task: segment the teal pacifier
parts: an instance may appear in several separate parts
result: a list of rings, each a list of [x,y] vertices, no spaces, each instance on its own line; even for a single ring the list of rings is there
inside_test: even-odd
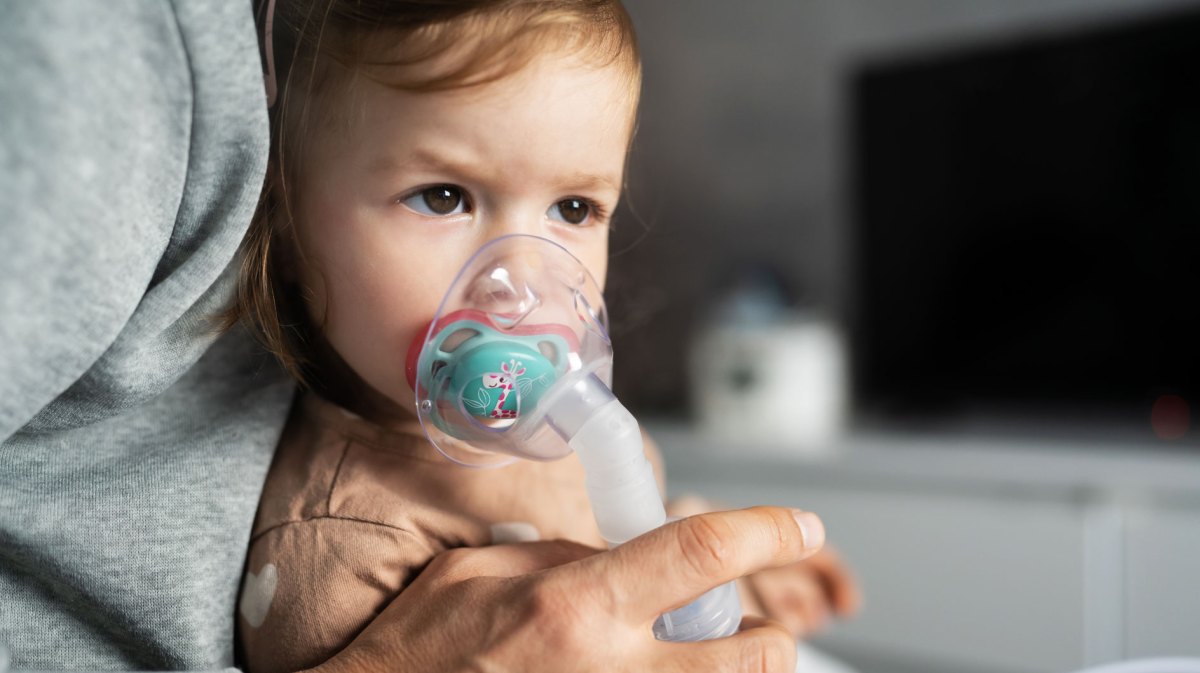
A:
[[[451,428],[442,410],[449,407],[489,429],[503,429],[514,423],[523,408],[534,409],[539,399],[568,367],[567,354],[571,351],[567,339],[551,332],[530,335],[506,334],[484,323],[485,314],[473,318],[464,316],[444,327],[429,343],[429,366],[421,370],[427,381],[420,382],[425,389],[439,391],[439,399],[430,409],[430,418],[441,431],[450,432]],[[453,342],[453,350],[446,351],[447,342]]]

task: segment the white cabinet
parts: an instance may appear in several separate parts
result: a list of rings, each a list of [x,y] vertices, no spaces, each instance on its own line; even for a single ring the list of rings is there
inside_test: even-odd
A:
[[[674,495],[692,491],[737,506],[773,503],[818,511],[827,525],[829,540],[843,552],[862,582],[866,599],[863,614],[818,640],[841,654],[889,664],[870,671],[921,671],[1063,673],[1119,659],[1169,655],[1200,655],[1200,496],[1200,457],[1166,456],[1161,469],[1164,488],[1153,488],[1158,476],[1112,453],[1095,460],[1079,453],[1003,452],[982,447],[973,457],[969,451],[879,446],[839,448],[833,458],[817,461],[788,460],[748,456],[745,447],[717,447],[683,427],[650,427],[666,456],[669,489]],[[1155,504],[1164,493],[1179,500],[1169,507]]]
[[[1127,615],[1124,632],[1127,656],[1185,655],[1200,657],[1200,509],[1159,507],[1133,508],[1126,518],[1125,554],[1126,582],[1125,594]]]

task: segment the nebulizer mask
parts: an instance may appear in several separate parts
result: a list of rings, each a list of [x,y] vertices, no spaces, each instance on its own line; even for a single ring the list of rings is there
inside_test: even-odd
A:
[[[666,523],[666,515],[653,470],[645,455],[639,424],[611,392],[612,351],[601,290],[581,262],[559,245],[537,236],[511,235],[492,240],[473,255],[454,280],[427,330],[418,335],[409,351],[407,374],[415,393],[417,412],[428,439],[451,461],[474,467],[501,465],[516,459],[553,460],[575,451],[585,469],[587,491],[601,535],[614,547]],[[736,633],[742,613],[733,582],[702,595],[696,602],[662,616],[654,627],[657,638],[668,640],[702,640]]]

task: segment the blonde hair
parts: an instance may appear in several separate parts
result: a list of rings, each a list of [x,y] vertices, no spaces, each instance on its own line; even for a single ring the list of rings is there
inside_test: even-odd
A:
[[[326,124],[338,118],[338,107],[331,102],[360,76],[404,91],[427,92],[476,86],[495,81],[523,68],[539,54],[566,52],[581,55],[602,66],[616,63],[625,67],[634,110],[640,88],[641,65],[631,20],[619,0],[277,0],[272,30],[279,98],[271,111],[271,148],[266,185],[242,245],[236,302],[221,317],[225,328],[243,322],[298,382],[350,407],[362,384],[322,337],[318,326],[311,325],[298,291],[287,286],[280,273],[284,252],[278,242],[293,231],[293,199],[287,188],[301,170],[305,138],[314,122]]]

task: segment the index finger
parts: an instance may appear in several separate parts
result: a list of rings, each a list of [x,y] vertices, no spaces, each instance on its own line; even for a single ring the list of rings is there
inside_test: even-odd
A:
[[[755,507],[742,510],[701,514],[671,523],[632,540],[608,553],[595,555],[570,566],[563,566],[563,572],[581,572],[590,583],[603,585],[609,592],[616,614],[637,623],[652,621],[663,613],[686,604],[710,589],[758,570],[795,563],[817,552],[824,543],[825,531],[820,519],[813,513],[777,507]]]
[[[544,540],[475,548],[465,547],[449,550],[436,556],[418,578],[436,582],[450,583],[473,577],[515,577],[549,569],[600,553],[601,550],[568,540]]]

